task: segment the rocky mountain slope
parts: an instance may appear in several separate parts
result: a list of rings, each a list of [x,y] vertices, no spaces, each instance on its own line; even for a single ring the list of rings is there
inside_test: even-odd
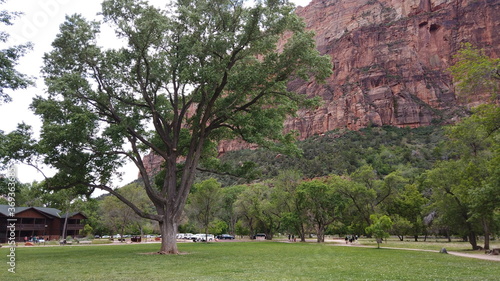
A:
[[[346,128],[355,130],[371,125],[384,125],[417,127],[431,124],[435,120],[450,119],[459,105],[451,78],[446,70],[453,62],[453,56],[464,42],[469,42],[476,46],[484,48],[489,55],[497,58],[500,54],[500,1],[495,0],[332,0],[314,0],[306,7],[297,9],[297,13],[304,18],[308,28],[316,32],[317,46],[321,53],[330,55],[334,63],[334,73],[325,86],[296,81],[290,85],[292,89],[311,96],[321,96],[324,102],[323,106],[314,111],[300,111],[297,118],[289,119],[286,124],[287,130],[299,130],[301,139],[338,128]]]
[[[308,7],[297,7],[297,14],[303,18],[308,28],[315,31],[318,51],[331,57],[334,65],[333,75],[322,85],[297,80],[290,83],[290,89],[311,96],[320,96],[324,104],[315,110],[300,110],[295,118],[289,118],[285,124],[286,129],[299,131],[299,138],[303,139],[339,128],[355,130],[372,125],[377,126],[385,125],[417,127],[429,125],[434,121],[453,121],[461,107],[481,103],[481,97],[463,103],[456,98],[452,79],[446,70],[453,62],[453,56],[464,42],[469,42],[478,47],[484,48],[487,54],[493,57],[500,57],[500,0],[312,0]],[[242,141],[223,142],[219,147],[220,153],[247,147]],[[150,155],[147,162],[152,163],[150,170],[158,168],[158,159]]]

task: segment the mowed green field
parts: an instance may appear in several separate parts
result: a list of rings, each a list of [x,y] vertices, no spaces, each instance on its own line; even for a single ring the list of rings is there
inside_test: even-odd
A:
[[[436,253],[385,249],[335,246],[331,244],[262,242],[220,242],[207,244],[199,243],[187,243],[179,244],[179,249],[186,254],[173,256],[145,254],[159,250],[159,244],[146,244],[36,247],[31,248],[19,247],[16,252],[16,274],[8,272],[7,248],[0,248],[0,280],[232,280],[498,280],[500,273],[500,263]]]

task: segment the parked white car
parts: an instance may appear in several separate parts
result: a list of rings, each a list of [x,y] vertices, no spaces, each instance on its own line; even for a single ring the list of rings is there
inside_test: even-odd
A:
[[[214,235],[210,234],[204,234],[201,233],[193,235],[191,239],[194,241],[192,242],[207,242],[214,241],[215,239]]]

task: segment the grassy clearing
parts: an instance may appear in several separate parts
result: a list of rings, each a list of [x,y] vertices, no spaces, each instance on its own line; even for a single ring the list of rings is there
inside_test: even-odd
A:
[[[148,255],[143,253],[158,251],[159,244],[108,245],[94,246],[67,246],[18,248],[16,252],[16,274],[8,273],[6,262],[1,262],[0,280],[230,280],[496,280],[500,274],[500,267],[497,262],[479,260],[435,253],[369,248],[334,246],[330,244],[260,242],[232,242],[228,243],[188,243],[179,245],[180,250],[188,254],[175,256]],[[0,256],[6,260],[7,248],[0,248]]]

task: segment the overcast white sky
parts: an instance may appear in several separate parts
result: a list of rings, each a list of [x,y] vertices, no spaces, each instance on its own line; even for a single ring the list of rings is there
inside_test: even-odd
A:
[[[0,129],[6,133],[13,131],[19,123],[24,122],[32,126],[36,134],[38,134],[41,121],[28,109],[33,97],[44,93],[45,89],[43,81],[40,77],[39,71],[42,66],[42,60],[43,54],[51,50],[51,43],[58,32],[60,24],[64,21],[65,15],[80,13],[88,19],[100,19],[97,15],[100,10],[102,0],[13,0],[7,0],[6,4],[0,5],[0,10],[17,11],[25,13],[20,18],[16,19],[13,26],[0,26],[11,35],[8,44],[12,45],[23,44],[27,42],[32,42],[34,46],[32,50],[21,59],[17,68],[20,72],[36,78],[36,86],[25,90],[8,91],[13,100],[11,103],[0,105]],[[32,167],[21,165],[17,167],[19,180],[24,183],[43,180],[43,176]],[[137,178],[138,170],[132,164],[123,169],[123,179],[114,181],[114,186],[121,186],[132,181]],[[110,28],[102,28],[101,43],[104,46],[118,45]],[[311,0],[292,0],[296,5],[306,6]],[[154,0],[149,2],[164,3],[168,1]],[[47,174],[52,174],[48,169],[44,169]],[[0,44],[0,49],[7,47]]]

